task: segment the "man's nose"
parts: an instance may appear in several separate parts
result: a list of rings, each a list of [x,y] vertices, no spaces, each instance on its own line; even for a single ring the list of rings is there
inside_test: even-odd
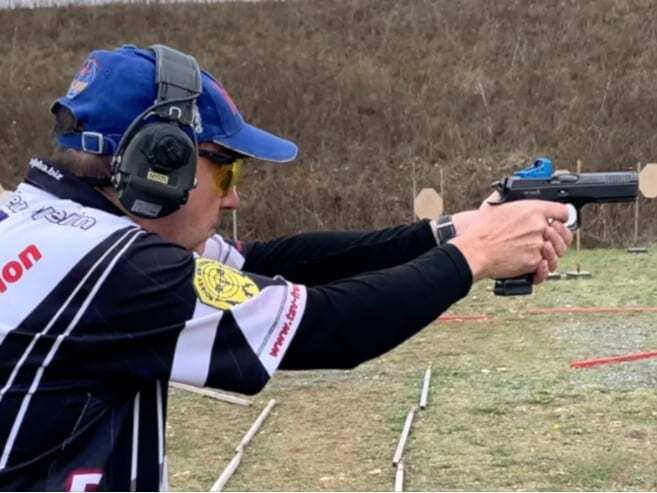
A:
[[[223,209],[235,210],[240,207],[240,200],[238,192],[236,187],[232,187],[226,196],[222,199],[222,203],[221,205]]]

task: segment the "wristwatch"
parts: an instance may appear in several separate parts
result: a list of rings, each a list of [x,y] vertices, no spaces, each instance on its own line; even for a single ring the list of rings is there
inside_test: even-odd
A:
[[[442,215],[438,219],[429,221],[437,245],[443,245],[456,236],[456,232],[451,215]]]

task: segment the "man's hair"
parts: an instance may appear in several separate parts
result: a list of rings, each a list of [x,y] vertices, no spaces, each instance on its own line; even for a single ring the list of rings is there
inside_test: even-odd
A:
[[[57,145],[53,154],[50,159],[57,167],[66,170],[79,177],[97,179],[95,180],[109,179],[111,175],[111,156],[93,154],[85,152],[67,148]],[[73,114],[70,110],[61,105],[55,114],[55,119],[53,131],[55,135],[82,132],[82,128]]]

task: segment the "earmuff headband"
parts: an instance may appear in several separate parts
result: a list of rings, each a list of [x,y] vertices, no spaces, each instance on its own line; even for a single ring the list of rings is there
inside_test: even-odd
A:
[[[149,48],[155,53],[156,69],[157,98],[153,104],[133,120],[124,134],[114,154],[112,164],[112,180],[121,203],[129,211],[138,216],[150,218],[160,218],[172,213],[185,203],[194,184],[196,169],[197,145],[195,129],[198,116],[196,100],[202,91],[201,71],[195,58],[163,45],[154,45]],[[156,116],[159,121],[146,123],[151,116]]]

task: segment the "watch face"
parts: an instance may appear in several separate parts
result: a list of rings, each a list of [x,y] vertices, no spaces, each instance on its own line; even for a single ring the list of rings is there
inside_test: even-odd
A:
[[[437,231],[437,235],[439,240],[439,244],[444,244],[451,239],[456,236],[456,232],[452,222],[451,216],[443,216],[438,220]]]

